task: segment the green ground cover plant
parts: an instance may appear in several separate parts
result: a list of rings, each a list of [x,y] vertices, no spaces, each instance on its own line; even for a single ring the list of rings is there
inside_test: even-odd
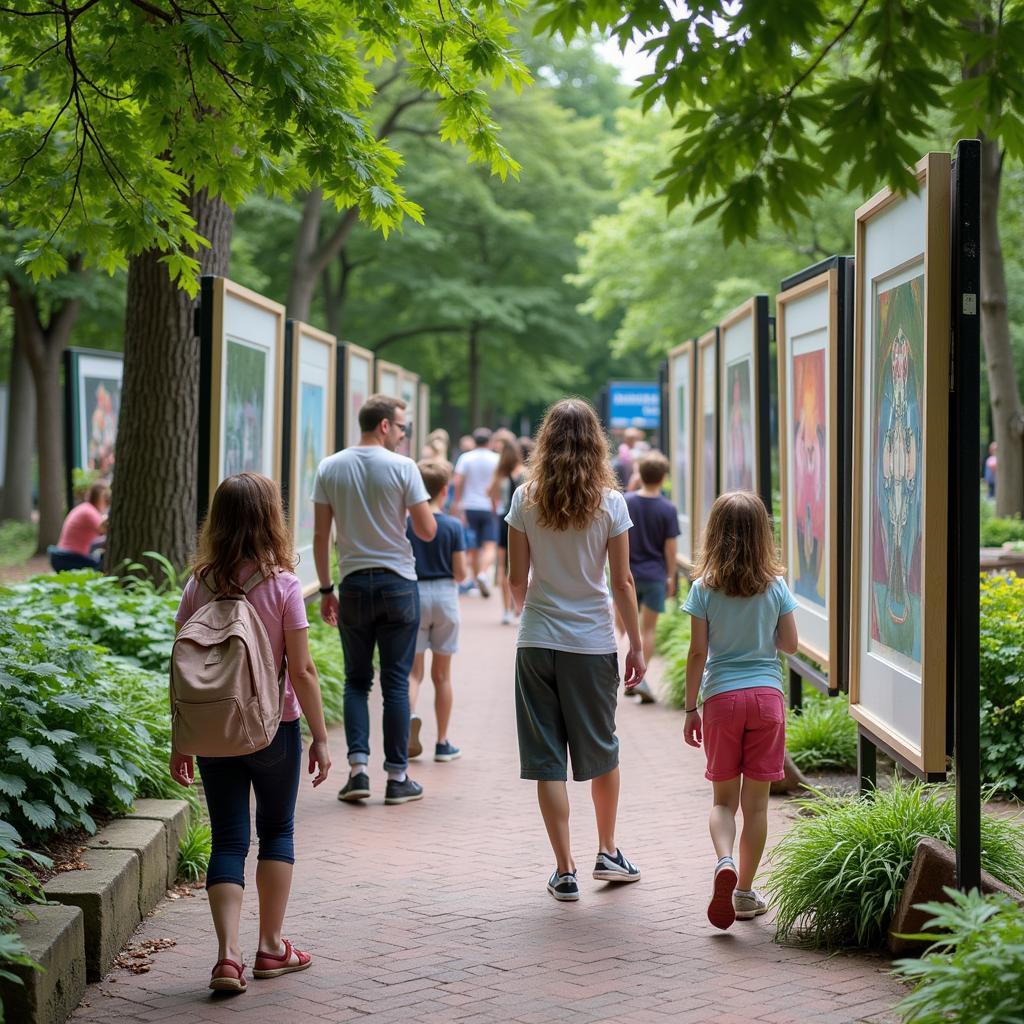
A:
[[[856,768],[857,754],[857,731],[855,723],[848,713],[848,698],[844,694],[834,697],[827,697],[810,687],[805,687],[803,705],[799,712],[792,709],[787,710],[786,748],[799,768],[804,771],[851,771]]]
[[[980,594],[980,633],[981,749],[982,774],[986,784],[1017,795],[1024,795],[1024,579],[1012,574],[1005,576],[982,575]]]
[[[8,969],[11,965],[37,966],[28,954],[19,936],[15,921],[15,914],[24,910],[27,905],[46,902],[40,884],[29,868],[30,864],[47,867],[52,865],[46,857],[23,848],[20,834],[8,823],[0,821],[0,978],[20,984],[20,979]],[[0,1024],[4,1021],[3,1005],[0,1001]]]
[[[914,991],[895,1008],[907,1024],[949,1024],[953,1022],[983,1022],[987,1024],[1019,1024],[1024,986],[1024,909],[1002,896],[982,896],[975,890],[967,894],[947,888],[945,892],[950,902],[924,904],[919,907],[932,915],[926,926],[930,930],[918,937],[934,939],[935,943],[927,955],[919,959],[906,959],[895,962],[896,974],[914,985]]]
[[[5,568],[22,563],[31,557],[36,547],[37,541],[37,532],[34,524],[8,520],[0,523],[0,568]]]
[[[891,788],[856,797],[829,796],[817,791],[796,803],[802,813],[769,856],[772,868],[765,887],[777,912],[777,940],[817,947],[878,946],[883,942],[902,893],[919,839],[930,837],[951,845],[955,844],[955,801],[950,787],[903,781],[896,777]],[[981,833],[984,869],[1016,889],[1024,888],[1024,823],[983,812]]]

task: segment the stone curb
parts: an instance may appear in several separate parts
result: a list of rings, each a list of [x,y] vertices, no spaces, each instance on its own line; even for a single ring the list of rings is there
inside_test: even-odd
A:
[[[135,802],[134,810],[124,820],[134,820],[138,819],[158,821],[162,823],[166,836],[167,861],[166,888],[173,887],[177,878],[179,844],[186,834],[190,817],[190,806],[185,800],[140,799]]]
[[[85,994],[86,986],[84,913],[78,906],[44,905],[30,908],[36,919],[23,921],[19,926],[19,933],[29,953],[43,967],[42,971],[16,965],[9,968],[24,981],[22,986],[0,979],[0,998],[8,1021],[38,1024],[63,1024],[75,1009]]]
[[[86,844],[91,853],[85,855],[88,863],[92,850],[117,850],[134,852],[138,859],[140,875],[138,894],[138,907],[140,919],[146,916],[164,897],[168,887],[167,868],[168,863],[166,830],[160,821],[144,819],[118,819],[110,823]]]

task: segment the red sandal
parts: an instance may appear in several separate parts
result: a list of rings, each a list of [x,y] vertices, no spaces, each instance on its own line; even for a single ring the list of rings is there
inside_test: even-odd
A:
[[[244,976],[245,965],[229,959],[220,959],[215,965],[212,972],[209,988],[216,991],[222,991],[245,992],[247,985]],[[222,968],[228,968],[236,971],[236,977],[224,976],[217,976],[217,972]]]
[[[310,954],[294,948],[286,937],[283,941],[285,949],[284,953],[279,955],[259,950],[256,955],[253,973],[254,978],[272,978],[295,972],[302,971],[311,966],[312,959]],[[288,963],[294,953],[299,962],[294,964]]]

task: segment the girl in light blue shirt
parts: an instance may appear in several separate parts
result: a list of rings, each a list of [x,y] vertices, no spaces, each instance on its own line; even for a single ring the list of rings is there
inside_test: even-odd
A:
[[[785,730],[782,671],[777,652],[796,653],[795,600],[782,577],[768,514],[759,496],[745,490],[723,494],[713,503],[705,533],[704,546],[684,608],[691,616],[691,638],[687,666],[687,688],[684,739],[690,746],[704,745],[707,762],[706,776],[713,784],[713,804],[708,825],[718,859],[707,916],[714,926],[727,929],[736,919],[751,919],[766,913],[767,903],[752,887],[766,841],[770,782],[784,778]],[[743,826],[739,841],[739,869],[733,857],[738,809],[743,808]]]

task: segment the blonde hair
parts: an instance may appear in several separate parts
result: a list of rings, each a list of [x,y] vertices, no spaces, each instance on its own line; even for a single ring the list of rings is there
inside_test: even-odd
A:
[[[234,577],[242,564],[251,563],[267,577],[280,569],[293,572],[296,562],[292,540],[283,515],[280,491],[274,481],[260,474],[245,472],[227,478],[220,483],[213,496],[208,514],[201,528],[192,572],[197,582],[205,582],[217,593],[226,593],[239,583]]]
[[[445,491],[449,482],[452,468],[448,462],[437,459],[425,459],[418,462],[418,468],[426,490],[432,501]]]
[[[703,548],[694,571],[694,578],[701,578],[704,586],[734,597],[749,597],[764,593],[777,577],[784,573],[775,544],[768,512],[759,496],[749,491],[735,491],[720,495],[713,504],[705,530]]]
[[[587,529],[600,512],[605,493],[616,487],[616,479],[611,468],[608,444],[595,411],[589,403],[579,398],[568,398],[555,403],[546,412],[538,432],[535,448],[530,457],[523,500],[538,511],[537,521],[540,526],[558,531]]]

